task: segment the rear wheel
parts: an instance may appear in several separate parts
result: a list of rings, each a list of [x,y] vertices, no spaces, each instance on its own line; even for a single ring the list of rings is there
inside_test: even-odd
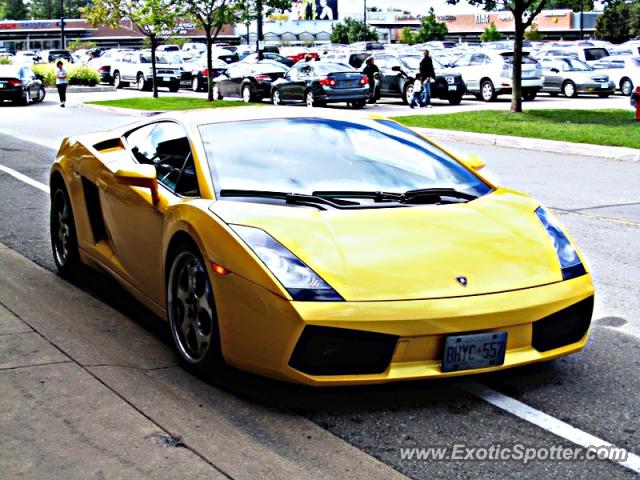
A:
[[[481,84],[481,97],[483,101],[488,102],[496,100],[496,93],[495,88],[491,80],[485,79]]]
[[[366,105],[366,100],[356,100],[358,101],[349,102],[349,107],[353,109],[361,109],[365,107]]]
[[[524,90],[522,95],[524,100],[527,101],[532,101],[536,98],[537,94],[538,93],[534,90]]]
[[[245,84],[242,88],[242,98],[243,102],[248,103],[254,100],[251,90],[251,88],[249,84]]]
[[[37,95],[35,99],[34,98],[34,103],[39,103],[43,101],[45,97],[46,93],[45,88],[42,86],[41,85],[38,89]]]
[[[115,71],[113,77],[113,84],[117,90],[118,89],[119,89],[123,87],[123,86],[120,74],[118,71]]]
[[[220,92],[219,86],[217,84],[213,84],[212,89],[213,100],[222,100],[223,98]]]
[[[192,80],[192,90],[193,92],[197,92],[201,91],[200,81],[199,80],[197,76],[194,76]]]
[[[179,82],[175,82],[171,84],[170,84],[169,88],[170,92],[175,93],[179,91],[180,86]]]
[[[599,98],[608,98],[610,95],[610,93],[600,93],[598,94]]]
[[[405,88],[403,94],[403,101],[406,105],[407,104],[411,103],[414,93],[414,88],[413,84],[409,83]]]
[[[136,86],[139,91],[143,91],[147,90],[147,83],[144,78],[143,74],[139,73],[137,77],[137,79]]]
[[[632,94],[634,87],[633,82],[628,78],[623,78],[621,82],[620,87],[622,94],[626,96],[630,96]]]
[[[57,185],[53,184],[52,189],[50,219],[50,227],[51,241],[54,259],[57,268],[60,275],[67,276],[79,265],[79,257],[75,225],[72,208],[66,188],[60,184]]]
[[[563,84],[562,89],[563,94],[568,98],[573,98],[577,97],[577,90],[574,82],[573,82],[569,80]]]
[[[312,90],[308,90],[305,94],[305,102],[307,106],[308,107],[312,108],[313,107],[323,107],[324,103],[316,99],[314,92]]]
[[[560,92],[553,91],[555,92],[549,92],[549,94],[551,97],[555,97],[559,96],[559,94]]]
[[[211,369],[224,364],[221,352],[217,316],[210,279],[203,258],[196,247],[189,242],[180,244],[177,248],[169,263],[170,268],[167,280],[167,305],[170,328],[177,351],[183,362],[203,374],[211,374]]]

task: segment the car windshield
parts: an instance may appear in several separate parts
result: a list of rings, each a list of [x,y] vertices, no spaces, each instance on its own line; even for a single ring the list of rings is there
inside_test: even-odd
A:
[[[568,59],[563,59],[563,71],[589,71],[594,70],[590,66],[583,62],[579,60],[571,58],[566,58]]]
[[[320,63],[322,64],[314,63],[314,70],[319,74],[324,75],[335,72],[354,71],[352,67],[339,63]]]
[[[640,67],[640,57],[635,57],[631,59],[634,66],[636,66]]]
[[[504,59],[505,63],[509,64],[513,64],[513,52],[508,52],[504,53],[501,53],[501,55]],[[524,54],[522,58],[522,64],[536,64],[539,62],[533,58],[528,55]]]
[[[256,120],[244,122],[240,125],[234,122],[203,125],[199,128],[217,191],[233,189],[274,191],[309,194],[315,191],[338,190],[401,192],[409,190],[428,188],[452,188],[477,196],[487,193],[490,187],[448,155],[413,132],[393,122],[381,120],[362,120],[358,124],[350,121],[313,118]]]
[[[413,55],[409,56],[401,56],[400,59],[404,66],[412,70],[419,70],[422,57],[418,55]]]

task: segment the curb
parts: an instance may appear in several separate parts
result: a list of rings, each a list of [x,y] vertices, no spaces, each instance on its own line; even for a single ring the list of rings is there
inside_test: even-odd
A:
[[[162,111],[150,111],[134,109],[116,107],[97,105],[85,103],[78,104],[78,107],[83,108],[95,109],[98,110],[127,116],[143,118],[160,114],[166,112]]]
[[[101,86],[92,87],[76,86],[69,86],[67,89],[67,93],[96,93],[113,92],[117,89],[113,86],[103,85]],[[49,87],[44,89],[48,93],[57,93],[57,88],[53,87]]]
[[[431,139],[461,142],[482,145],[489,145],[501,147],[575,155],[598,157],[636,163],[640,163],[640,149],[621,147],[597,145],[531,138],[467,132],[415,127],[413,129],[427,136]]]

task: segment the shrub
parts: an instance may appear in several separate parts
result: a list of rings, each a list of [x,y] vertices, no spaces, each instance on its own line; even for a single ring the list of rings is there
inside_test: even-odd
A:
[[[64,63],[64,67],[67,72],[67,79],[69,84],[71,85],[94,86],[99,83],[100,77],[97,71],[87,66],[74,66],[65,62]],[[55,74],[56,66],[53,64],[40,64],[34,65],[33,70],[35,74],[43,83],[47,87],[55,86],[56,81]]]
[[[0,65],[8,65],[12,64],[12,60],[11,57],[5,56],[7,57],[2,56],[4,57],[0,57]]]

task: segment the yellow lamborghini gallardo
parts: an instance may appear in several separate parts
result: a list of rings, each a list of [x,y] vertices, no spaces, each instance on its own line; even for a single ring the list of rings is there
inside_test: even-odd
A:
[[[54,258],[61,274],[68,274],[81,262],[108,272],[141,302],[168,322],[178,354],[184,363],[206,373],[222,362],[273,378],[312,385],[373,383],[487,372],[560,357],[580,350],[586,342],[593,309],[594,288],[581,254],[558,220],[535,199],[492,183],[479,172],[484,163],[476,157],[457,158],[415,132],[387,119],[359,119],[314,111],[284,111],[230,109],[224,120],[213,121],[208,113],[162,115],[107,132],[65,139],[51,171],[51,233]]]

